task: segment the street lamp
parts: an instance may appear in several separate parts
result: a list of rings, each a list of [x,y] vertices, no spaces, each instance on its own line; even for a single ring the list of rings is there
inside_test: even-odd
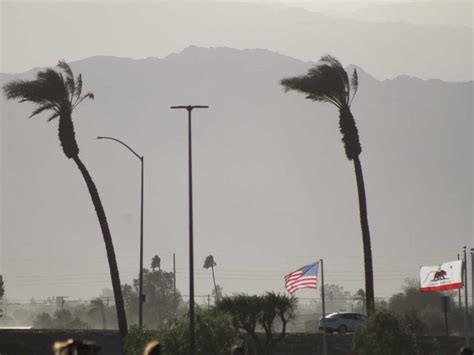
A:
[[[141,196],[140,219],[140,247],[139,286],[139,328],[141,329],[143,326],[143,304],[144,300],[143,287],[143,221],[144,199],[144,156],[141,156],[135,152],[132,148],[125,143],[118,139],[112,137],[98,136],[97,139],[105,139],[112,140],[119,143],[124,146],[135,156],[140,160],[141,164]]]
[[[171,106],[170,109],[186,109],[188,112],[188,158],[189,190],[189,276],[190,310],[189,314],[190,320],[190,341],[191,355],[195,355],[195,341],[194,308],[194,272],[193,241],[193,214],[192,191],[192,147],[191,124],[191,113],[194,108],[209,108],[209,106],[195,105],[189,105],[187,106]]]

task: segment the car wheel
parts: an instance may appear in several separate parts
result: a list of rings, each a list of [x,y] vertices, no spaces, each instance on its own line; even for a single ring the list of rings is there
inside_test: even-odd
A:
[[[339,329],[337,329],[339,334],[345,334],[347,331],[347,327],[344,325],[342,325],[337,328]]]

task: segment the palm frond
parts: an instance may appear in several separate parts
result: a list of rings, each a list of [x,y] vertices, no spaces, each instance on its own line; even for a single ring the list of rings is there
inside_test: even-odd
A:
[[[346,71],[338,59],[330,55],[325,55],[327,56],[323,56],[320,60],[321,63],[325,63],[329,64],[329,66],[339,74],[341,80],[344,87],[345,99],[346,103],[348,103],[350,94],[350,88],[348,75]]]
[[[354,68],[353,74],[351,80],[352,96],[352,97],[350,100],[349,105],[351,104],[357,92],[358,88],[358,75],[356,69]]]
[[[45,98],[55,102],[69,101],[68,93],[69,93],[65,82],[61,74],[51,68],[47,68],[37,74],[37,80],[41,86],[41,90]]]
[[[340,95],[341,89],[337,82],[335,83],[330,72],[325,69],[327,68],[319,68],[317,67],[310,70],[307,75],[296,77],[282,79],[280,84],[284,86],[286,92],[292,90],[306,94],[308,95],[305,97],[314,101],[328,102],[332,103],[338,107],[340,107],[342,103],[342,96]]]
[[[42,112],[46,110],[50,110],[51,109],[55,110],[56,115],[57,113],[57,111],[55,109],[55,105],[50,103],[46,103],[37,108],[32,112],[28,118],[32,118],[33,116],[37,115]]]
[[[49,122],[52,121],[52,120],[60,115],[58,112],[56,112],[51,116],[49,117],[47,121]]]
[[[65,82],[67,88],[70,96],[71,101],[75,92],[75,82],[73,73],[70,67],[64,60],[60,60],[57,65],[60,68],[64,71],[66,75]]]
[[[45,100],[45,96],[42,90],[42,83],[38,81],[32,81],[18,80],[10,82],[3,86],[3,90],[8,100],[9,99],[17,99],[21,102],[25,102],[27,101],[35,103],[41,102]]]
[[[77,99],[76,102],[81,97],[82,91],[82,76],[80,73],[77,78],[76,83],[74,95],[75,95]]]
[[[77,99],[73,106],[73,109],[79,105],[84,99],[88,98],[92,100],[95,98],[94,94],[90,92],[88,92],[83,96]]]
[[[281,79],[281,85],[284,85],[285,91],[294,90],[306,94],[306,98],[316,101],[328,102],[333,104],[340,109],[349,105],[350,87],[347,73],[340,62],[334,57],[328,55],[322,57],[318,63],[314,67],[310,69],[306,75],[290,78]]]
[[[310,70],[308,74],[311,75],[312,79],[316,82],[318,82],[318,87],[319,85],[321,91],[325,92],[327,96],[332,96],[337,98],[340,105],[347,103],[347,86],[339,71],[331,64],[324,63],[318,65]]]

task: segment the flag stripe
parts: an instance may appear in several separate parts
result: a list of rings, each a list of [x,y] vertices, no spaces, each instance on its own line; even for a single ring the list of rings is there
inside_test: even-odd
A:
[[[292,293],[299,289],[304,288],[317,288],[317,274],[319,267],[319,262],[317,262],[312,264],[304,266],[297,270],[285,276],[284,275],[285,283],[285,287],[288,292]]]
[[[304,283],[299,283],[295,285],[288,287],[287,288],[288,292],[292,293],[295,290],[302,288],[316,288],[317,286],[316,280],[312,282]]]
[[[421,288],[420,291],[423,292],[444,291],[447,290],[459,289],[463,287],[462,283],[457,283],[453,284],[447,284],[438,286],[424,287]]]

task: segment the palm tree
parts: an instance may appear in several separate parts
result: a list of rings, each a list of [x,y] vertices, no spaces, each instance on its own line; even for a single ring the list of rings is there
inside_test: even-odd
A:
[[[353,300],[357,302],[358,303],[361,310],[361,312],[365,312],[366,304],[366,296],[364,290],[360,289],[353,295]]]
[[[155,255],[152,259],[151,263],[151,267],[153,271],[154,271],[157,267],[160,272],[161,270],[161,258],[157,255]]]
[[[220,301],[219,300],[219,295],[215,279],[214,266],[216,266],[216,263],[212,255],[208,255],[205,260],[204,263],[203,267],[206,269],[212,268],[212,274],[214,286],[214,289],[216,297],[216,302]]]
[[[102,299],[103,298],[96,298],[90,301],[91,308],[88,313],[100,313],[102,319],[103,329],[105,330],[107,327],[106,317],[105,310],[106,307]]]
[[[305,94],[308,100],[323,102],[328,102],[336,106],[339,110],[339,126],[347,158],[353,161],[357,184],[359,201],[360,219],[364,254],[366,299],[367,311],[370,316],[375,311],[373,277],[371,244],[367,213],[367,207],[364,183],[360,159],[361,147],[358,132],[354,118],[351,112],[350,107],[358,88],[358,77],[355,68],[350,82],[346,71],[338,60],[331,56],[324,56],[316,66],[310,69],[306,75],[282,79],[281,84],[286,91],[293,90]]]
[[[85,99],[93,99],[94,95],[90,92],[82,95],[82,78],[81,73],[75,78],[69,65],[62,60],[58,63],[59,71],[48,68],[38,73],[36,80],[29,81],[19,80],[10,82],[3,87],[7,99],[16,99],[20,102],[32,102],[38,106],[29,117],[30,118],[44,111],[52,111],[49,121],[59,117],[58,137],[64,153],[68,159],[72,159],[76,164],[84,179],[90,194],[100,225],[106,249],[113,288],[120,334],[123,339],[127,333],[127,324],[122,295],[118,268],[111,235],[105,213],[96,187],[87,169],[79,157],[79,150],[76,140],[72,117],[73,110]]]

